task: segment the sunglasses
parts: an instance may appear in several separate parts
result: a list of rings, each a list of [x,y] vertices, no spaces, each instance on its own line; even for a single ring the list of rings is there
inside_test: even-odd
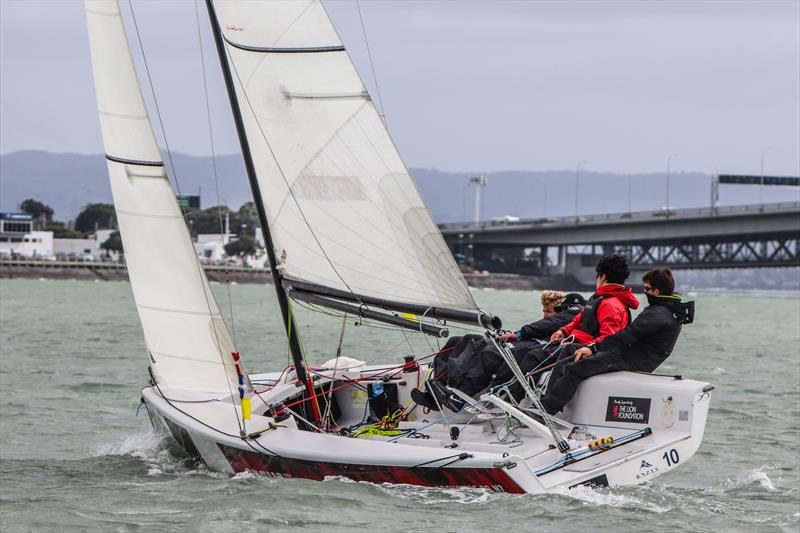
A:
[[[650,292],[654,290],[654,287],[646,285],[644,285],[644,292]]]

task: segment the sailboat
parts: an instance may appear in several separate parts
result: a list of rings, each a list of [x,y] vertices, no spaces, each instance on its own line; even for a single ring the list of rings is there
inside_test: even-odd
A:
[[[672,376],[613,373],[587,379],[558,419],[543,413],[535,391],[498,338],[501,319],[478,306],[389,136],[385,126],[320,1],[205,1],[253,196],[261,224],[286,337],[270,349],[290,351],[293,364],[282,371],[252,372],[245,365],[246,355],[239,354],[195,252],[185,220],[176,201],[145,104],[117,1],[85,0],[98,108],[111,186],[135,302],[146,342],[149,379],[141,394],[152,424],[213,470],[230,473],[253,471],[269,475],[320,480],[335,475],[358,481],[441,487],[479,487],[511,493],[544,493],[586,484],[613,486],[644,483],[681,465],[696,453],[703,437],[712,387],[707,383]],[[463,398],[463,408],[427,413],[412,401],[410,392],[430,375],[431,361],[395,353],[389,363],[371,364],[338,354],[333,340],[330,361],[315,365],[306,360],[295,309],[300,303],[419,335],[443,338],[456,323],[471,326],[495,342],[528,394],[522,403],[491,389],[477,398]]]

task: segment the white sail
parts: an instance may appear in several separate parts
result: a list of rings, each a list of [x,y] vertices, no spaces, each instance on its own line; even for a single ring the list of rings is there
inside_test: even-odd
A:
[[[317,1],[283,1],[255,2],[216,0],[214,4],[223,34],[237,96],[280,268],[286,277],[388,300],[459,309],[476,309],[476,305],[451,254],[404,165],[322,5]]]
[[[115,208],[125,252],[129,275],[155,378],[161,387],[217,392],[236,390],[230,354],[233,346],[204,273],[198,262],[188,231],[167,176],[140,89],[117,1],[86,0],[86,9],[98,108]]]

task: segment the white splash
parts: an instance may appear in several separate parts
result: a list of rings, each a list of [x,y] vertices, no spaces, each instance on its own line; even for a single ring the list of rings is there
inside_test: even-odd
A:
[[[404,498],[426,505],[433,505],[446,503],[469,504],[484,503],[502,497],[502,494],[485,488],[463,487],[425,487],[413,485],[384,483],[376,486],[382,491],[391,496]]]
[[[165,474],[193,473],[195,471],[188,471],[183,462],[173,456],[167,448],[165,438],[152,430],[126,436],[114,443],[107,443],[99,445],[91,451],[93,456],[130,456],[141,460],[147,467],[147,476],[157,476]]]
[[[357,481],[341,476],[326,476],[323,481],[330,482],[335,482],[370,485],[391,496],[410,500],[422,504],[428,505],[446,503],[456,503],[469,504],[482,503],[502,497],[502,494],[489,489],[469,487],[426,487],[408,484],[376,483],[361,481]]]
[[[755,469],[749,473],[746,479],[751,483],[759,485],[771,492],[778,490],[774,485],[763,468],[759,469]]]
[[[673,508],[656,505],[651,502],[646,502],[630,495],[611,491],[607,489],[600,490],[587,485],[582,485],[569,489],[561,489],[554,491],[554,493],[576,499],[590,505],[614,507],[615,508],[637,508],[646,510],[657,513],[664,513],[669,511]]]
[[[742,487],[752,485],[757,485],[765,489],[770,492],[777,492],[778,490],[766,472],[774,468],[767,466],[762,466],[738,476],[724,480],[721,484],[721,489],[723,492]]]
[[[92,456],[119,455],[129,455],[140,456],[145,453],[159,451],[163,448],[163,438],[153,431],[146,431],[146,432],[125,436],[119,441],[111,443],[106,443],[96,446],[92,451]]]

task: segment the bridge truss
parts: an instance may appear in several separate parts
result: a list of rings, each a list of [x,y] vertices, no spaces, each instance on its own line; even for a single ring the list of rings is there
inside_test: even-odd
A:
[[[672,268],[700,269],[705,268],[736,268],[800,266],[800,235],[785,235],[781,236],[752,238],[726,242],[711,240],[703,242],[682,240],[668,242],[626,243],[611,245],[604,245],[602,249],[604,254],[616,253],[627,257],[632,267],[668,266]],[[584,262],[588,261],[593,264],[597,255],[580,250]]]

